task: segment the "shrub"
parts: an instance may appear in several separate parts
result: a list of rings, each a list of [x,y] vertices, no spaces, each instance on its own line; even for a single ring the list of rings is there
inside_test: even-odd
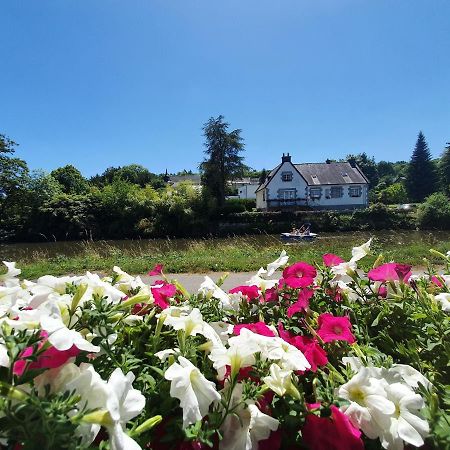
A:
[[[420,229],[450,229],[450,202],[448,197],[442,193],[436,193],[431,195],[418,207],[417,216],[417,223]]]

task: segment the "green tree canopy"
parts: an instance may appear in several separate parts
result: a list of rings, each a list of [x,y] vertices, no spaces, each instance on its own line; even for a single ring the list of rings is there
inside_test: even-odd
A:
[[[205,151],[206,157],[200,165],[200,169],[202,174],[202,183],[205,187],[217,201],[220,207],[225,203],[225,195],[227,182],[242,176],[246,167],[240,154],[244,149],[243,139],[240,134],[242,130],[238,129],[228,132],[229,124],[224,121],[224,116],[220,115],[216,118],[212,117],[205,123],[203,128],[205,140]]]
[[[61,186],[64,193],[69,194],[83,194],[87,192],[89,188],[88,182],[82,175],[80,171],[72,165],[68,165],[56,169],[51,172],[51,176],[57,180]]]
[[[444,151],[441,157],[439,167],[439,173],[443,190],[448,194],[450,194],[450,142],[447,143]]]
[[[437,190],[437,176],[434,163],[432,161],[431,154],[424,136],[421,130],[418,135],[417,141],[407,170],[405,184],[408,194],[410,200],[416,202],[420,202]]]

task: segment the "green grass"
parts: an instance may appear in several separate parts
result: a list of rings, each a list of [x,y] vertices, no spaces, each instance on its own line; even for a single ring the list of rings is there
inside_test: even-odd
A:
[[[71,243],[61,243],[41,245],[25,244],[0,247],[2,259],[15,260],[22,271],[22,276],[30,280],[46,274],[60,275],[65,274],[80,274],[87,271],[109,272],[115,264],[131,274],[144,274],[157,263],[164,263],[166,273],[225,271],[254,271],[275,259],[284,248],[290,256],[290,261],[303,260],[309,262],[320,261],[323,253],[335,253],[346,259],[350,259],[352,247],[364,243],[370,236],[374,236],[372,248],[373,254],[364,260],[363,267],[369,268],[379,253],[383,253],[386,261],[402,262],[421,267],[425,266],[424,257],[440,264],[429,252],[430,247],[445,253],[450,249],[450,232],[435,233],[413,232],[403,232],[352,233],[326,234],[315,242],[283,245],[276,236],[245,236],[223,239],[187,240],[163,240]]]

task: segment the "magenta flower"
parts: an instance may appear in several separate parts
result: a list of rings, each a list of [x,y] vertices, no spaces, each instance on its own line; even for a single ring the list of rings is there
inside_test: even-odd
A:
[[[320,337],[325,343],[340,340],[346,341],[351,344],[357,341],[351,331],[352,326],[348,316],[334,316],[329,313],[324,313],[319,316],[318,321],[319,329],[317,333]]]
[[[298,277],[281,278],[279,281],[279,286],[281,289],[285,286],[295,289],[302,288],[304,288],[313,284],[314,280],[314,278],[308,277],[304,276],[306,277],[296,278]]]
[[[244,328],[248,329],[254,333],[264,336],[273,337],[275,336],[275,334],[265,323],[260,321],[261,322],[243,324],[235,325],[233,328],[233,332],[235,335],[239,335],[242,329]]]
[[[169,308],[169,303],[168,299],[172,297],[176,294],[177,289],[175,285],[170,284],[162,280],[157,280],[153,286],[151,286],[151,291],[155,301],[155,304],[163,309]]]
[[[320,417],[313,414],[307,415],[305,424],[302,429],[303,440],[311,450],[364,450],[364,445],[361,439],[361,432],[353,426],[347,416],[340,411],[335,405],[331,405],[331,417]]]
[[[264,293],[264,299],[262,299],[262,301],[269,302],[274,302],[278,301],[279,297],[278,295],[278,291],[275,287],[273,288],[267,289]]]
[[[436,285],[436,286],[440,288],[444,287],[444,285],[442,281],[437,277],[433,275],[431,278],[431,282]]]
[[[328,253],[329,254],[324,254],[322,257],[324,265],[328,267],[332,267],[344,262],[345,262],[345,260],[338,256],[334,254]]]
[[[291,317],[296,313],[300,311],[304,311],[308,308],[310,299],[314,294],[314,290],[310,289],[304,289],[299,293],[298,298],[298,300],[288,308],[287,312],[287,316],[290,318]]]
[[[375,268],[370,270],[367,275],[370,280],[373,281],[387,282],[398,281],[407,282],[412,273],[411,272],[411,266],[409,265],[394,263],[387,263],[379,266]]]
[[[152,270],[147,274],[150,276],[154,276],[161,275],[161,274],[163,270],[163,265],[161,264],[156,264]]]
[[[247,299],[251,301],[252,300],[258,298],[260,294],[258,286],[254,285],[250,286],[242,285],[243,286],[238,286],[230,290],[229,293],[233,294],[234,293],[241,293],[241,295],[247,297]]]
[[[316,269],[312,266],[304,262],[297,262],[290,266],[286,267],[283,271],[283,278],[287,279],[288,278],[310,278],[314,279],[316,277],[317,273]]]

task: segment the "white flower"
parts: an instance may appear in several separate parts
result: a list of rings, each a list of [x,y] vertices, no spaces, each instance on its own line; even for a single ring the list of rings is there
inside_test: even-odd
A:
[[[358,261],[370,253],[370,246],[372,241],[372,237],[367,242],[358,247],[354,247],[352,250],[352,257],[350,261],[350,262],[354,262]]]
[[[165,314],[164,310],[161,315],[165,316],[164,324],[171,326],[176,330],[183,330],[187,336],[194,336],[202,332],[204,324],[203,317],[198,308],[195,308],[187,314],[182,310],[178,316],[170,314]]]
[[[0,343],[0,366],[3,367],[8,367],[10,366],[10,362],[6,346],[4,344]]]
[[[155,353],[154,355],[159,358],[162,362],[166,361],[166,360],[170,355],[174,355],[179,353],[181,351],[177,348],[173,348],[175,349],[166,349]]]
[[[256,285],[263,292],[274,287],[278,284],[279,280],[262,278],[261,275],[267,272],[263,269],[260,269],[260,271],[246,282],[249,286]]]
[[[206,379],[196,366],[195,366],[187,359],[181,356],[178,358],[179,364],[175,362],[167,369],[164,376],[167,380],[171,381],[170,394],[171,396],[180,400],[180,405],[183,410],[183,429],[200,420],[208,413],[210,404],[215,401],[219,401],[221,397],[217,391],[214,384]]]
[[[338,396],[349,401],[351,404],[343,408],[344,412],[349,418],[353,425],[361,429],[369,438],[373,439],[382,435],[384,429],[389,421],[389,416],[393,414],[395,410],[395,405],[388,399],[383,383],[379,380],[370,376],[369,369],[362,367],[358,373],[348,382],[340,387],[337,391]]]
[[[286,393],[290,393],[296,396],[299,394],[292,382],[291,375],[292,377],[292,370],[284,370],[280,368],[277,364],[272,364],[270,367],[270,376],[263,377],[262,379],[267,386],[273,391],[280,396],[284,396]]]
[[[4,282],[7,287],[11,287],[19,284],[19,280],[15,278],[21,273],[21,270],[15,267],[16,263],[15,262],[11,262],[3,261],[3,264],[7,267],[7,271],[4,275],[0,275],[0,282]]]
[[[233,332],[234,326],[231,324],[226,322],[220,321],[216,322],[210,322],[209,324],[214,330],[219,337],[222,343],[225,344],[228,342],[230,336]]]
[[[258,442],[268,438],[271,432],[277,430],[279,425],[278,420],[263,413],[252,403],[247,406],[243,405],[235,409],[235,414],[231,414],[227,416],[221,429],[223,435],[223,439],[219,445],[219,450],[256,450],[258,447]],[[231,407],[235,407],[241,400],[242,396],[242,385],[238,384],[233,392],[232,397]]]
[[[407,385],[414,388],[418,388],[420,382],[423,386],[428,389],[431,388],[432,385],[429,380],[425,377],[418,371],[412,367],[408,365],[400,364],[394,364],[389,371],[395,372],[401,375],[402,379],[405,381]]]
[[[42,316],[40,320],[42,329],[49,333],[48,340],[56,349],[62,351],[70,349],[73,345],[81,350],[89,352],[99,352],[101,348],[93,345],[82,337],[80,333],[74,330],[68,329],[61,320],[46,316]]]
[[[450,312],[450,293],[443,293],[439,294],[434,297],[435,299],[436,300],[441,303],[442,310],[446,312]]]
[[[382,446],[387,449],[403,450],[403,441],[416,447],[421,447],[424,443],[423,438],[427,436],[429,432],[429,427],[427,421],[420,417],[419,411],[424,407],[424,401],[420,395],[414,393],[411,388],[402,383],[395,383],[386,387],[386,391],[389,399],[395,406],[395,413],[391,416],[389,427],[385,429],[381,439]]]
[[[227,293],[222,290],[219,286],[217,286],[211,278],[206,276],[198,291],[200,293],[204,295],[209,298],[215,298],[219,300],[224,308],[231,308],[231,304],[230,299]]]
[[[273,275],[276,270],[287,263],[289,258],[287,255],[285,250],[283,250],[280,255],[278,259],[267,265],[267,275],[265,276],[269,277]]]

